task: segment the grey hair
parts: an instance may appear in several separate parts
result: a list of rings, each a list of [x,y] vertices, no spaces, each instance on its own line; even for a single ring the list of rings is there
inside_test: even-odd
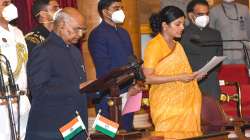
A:
[[[58,12],[55,17],[54,24],[54,29],[56,30],[58,26],[59,26],[61,22],[68,23],[70,23],[72,21],[72,17],[68,14],[62,10]]]

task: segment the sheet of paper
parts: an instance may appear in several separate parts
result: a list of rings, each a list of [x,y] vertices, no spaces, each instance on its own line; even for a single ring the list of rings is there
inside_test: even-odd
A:
[[[128,96],[128,92],[121,94],[120,96],[122,100],[122,108],[121,109],[123,110],[127,101]]]
[[[198,72],[207,73],[211,70],[216,66],[227,58],[226,56],[214,56],[207,64],[200,69],[199,68]]]
[[[140,110],[141,106],[142,92],[139,93],[133,96],[128,96],[127,102],[126,103],[122,111],[122,115],[124,115],[128,113],[135,112]]]

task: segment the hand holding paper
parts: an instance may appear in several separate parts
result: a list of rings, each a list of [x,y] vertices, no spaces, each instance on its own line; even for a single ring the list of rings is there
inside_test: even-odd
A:
[[[198,81],[204,78],[205,76],[206,78],[207,73],[196,71],[195,73],[194,71],[195,77],[195,79],[199,80]]]

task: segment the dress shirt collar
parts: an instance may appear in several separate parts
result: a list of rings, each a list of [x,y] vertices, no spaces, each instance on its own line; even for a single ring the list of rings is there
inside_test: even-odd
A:
[[[190,25],[191,29],[196,30],[203,31],[207,29],[209,25],[208,24],[205,28],[201,28],[194,24],[195,23],[190,22],[189,27]]]

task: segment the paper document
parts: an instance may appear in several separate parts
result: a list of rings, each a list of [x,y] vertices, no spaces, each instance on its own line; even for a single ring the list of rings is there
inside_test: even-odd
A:
[[[139,93],[133,96],[128,96],[127,102],[126,103],[122,111],[122,115],[124,115],[128,113],[135,112],[140,110],[141,106],[142,92]]]
[[[121,109],[123,110],[127,101],[128,97],[128,92],[124,93],[120,95],[122,102],[122,107],[121,105],[122,108]]]
[[[198,72],[207,73],[211,70],[216,66],[227,58],[227,56],[214,56],[207,64],[200,69],[199,68]]]

